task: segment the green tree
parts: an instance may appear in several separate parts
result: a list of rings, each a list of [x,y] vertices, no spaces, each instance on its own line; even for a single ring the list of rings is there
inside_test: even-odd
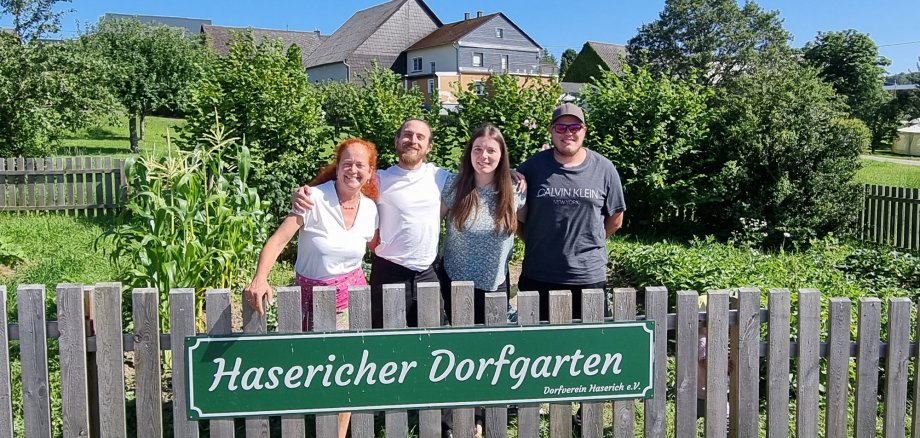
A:
[[[34,41],[24,46],[16,36],[0,33],[0,156],[46,156],[52,153],[67,132],[84,127],[102,118],[111,117],[113,110],[119,106],[96,73],[106,70],[104,60],[91,56],[78,41],[65,41],[57,43]]]
[[[184,143],[194,146],[211,131],[217,114],[230,133],[243,139],[251,151],[254,171],[251,183],[271,205],[271,212],[277,217],[283,217],[289,208],[291,188],[308,182],[329,157],[331,145],[324,142],[328,137],[328,127],[323,118],[321,106],[322,96],[310,83],[298,57],[288,56],[280,40],[268,40],[255,44],[251,32],[236,33],[231,39],[228,55],[209,63],[199,81],[192,87],[187,115],[187,123],[181,134]]]
[[[815,41],[807,43],[803,50],[803,56],[806,62],[820,70],[821,76],[833,86],[837,93],[845,97],[850,113],[867,124],[873,132],[873,150],[876,144],[887,143],[894,135],[897,126],[894,113],[888,110],[887,104],[891,97],[883,89],[885,71],[884,67],[890,64],[889,60],[879,55],[877,46],[870,36],[851,29],[838,32],[819,32]]]
[[[578,54],[575,50],[571,48],[567,48],[562,54],[560,62],[560,66],[559,75],[560,79],[565,77],[566,72],[574,61]]]
[[[486,122],[492,123],[501,130],[508,146],[511,165],[515,167],[541,148],[549,139],[548,129],[552,112],[562,91],[558,82],[530,79],[520,82],[518,77],[507,74],[492,75],[485,83],[485,92],[480,94],[477,85],[472,82],[466,90],[457,90],[458,109],[456,122],[449,128],[445,126],[441,133],[453,128],[454,134],[441,134],[442,144],[447,143],[448,147],[461,147],[467,140],[472,130]]]
[[[717,90],[711,106],[720,109],[698,170],[711,176],[709,203],[701,205],[697,212],[698,221],[709,225],[714,232],[737,230],[745,219],[758,219],[766,222],[770,240],[780,242],[784,231],[791,233],[800,241],[850,229],[853,219],[853,201],[859,198],[859,187],[852,180],[860,166],[859,155],[868,142],[867,129],[860,120],[845,120],[846,112],[832,87],[821,79],[816,69],[789,60],[767,68],[760,68]]]
[[[178,109],[180,105],[180,98],[187,95],[187,90],[200,76],[206,57],[205,50],[199,41],[186,35],[183,30],[162,25],[158,26],[139,22],[135,19],[102,19],[93,30],[81,38],[102,58],[109,60],[110,70],[108,84],[129,114],[129,130],[131,151],[138,152],[138,121],[143,132],[144,117],[159,108]]]
[[[648,68],[653,74],[673,74],[681,78],[693,78],[704,84],[711,85],[728,80],[750,70],[756,65],[785,56],[791,51],[788,45],[791,35],[783,27],[778,11],[764,11],[755,2],[748,0],[740,8],[736,0],[667,0],[665,6],[658,19],[639,28],[638,34],[628,41],[628,50],[630,63]]]
[[[27,44],[46,35],[58,32],[60,28],[60,18],[70,10],[55,11],[54,7],[59,3],[70,2],[70,0],[0,0],[0,15],[12,15],[13,30],[23,44]]]
[[[549,50],[545,48],[541,48],[539,59],[541,64],[552,65],[554,66],[558,64],[556,57]]]
[[[667,224],[679,221],[682,212],[695,208],[709,183],[707,174],[699,171],[695,163],[701,162],[702,143],[708,139],[708,128],[714,112],[706,105],[712,92],[686,80],[663,78],[656,79],[644,69],[633,69],[626,66],[620,74],[604,70],[592,85],[587,86],[582,96],[584,107],[589,109],[587,120],[589,127],[587,143],[589,147],[609,158],[616,166],[620,174],[630,211],[627,217],[631,224],[640,225],[644,230],[664,224],[666,229],[672,228]]]
[[[361,85],[346,83],[332,83],[324,85],[322,89],[325,97],[324,110],[328,121],[341,133],[366,139],[374,143],[378,150],[378,166],[383,167],[395,164],[397,160],[394,143],[396,133],[404,121],[409,118],[425,118],[423,94],[416,88],[406,89],[400,76],[391,70],[383,68],[374,63],[368,70],[358,75]]]

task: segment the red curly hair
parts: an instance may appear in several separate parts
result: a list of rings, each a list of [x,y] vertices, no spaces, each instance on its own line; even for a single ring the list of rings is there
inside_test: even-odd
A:
[[[315,186],[336,179],[336,175],[337,167],[341,159],[342,154],[346,147],[353,145],[359,145],[364,147],[367,151],[369,155],[369,163],[370,171],[369,178],[360,191],[365,195],[376,202],[378,198],[378,189],[375,176],[377,161],[377,151],[374,143],[360,138],[349,138],[337,145],[335,149],[335,160],[321,169],[317,176],[308,185]]]

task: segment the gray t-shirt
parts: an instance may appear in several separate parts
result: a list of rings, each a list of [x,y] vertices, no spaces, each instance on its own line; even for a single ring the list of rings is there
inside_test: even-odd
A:
[[[586,149],[587,155],[583,163],[575,167],[566,168],[556,161],[551,149],[539,152],[522,164],[517,170],[526,177],[527,185],[527,217],[523,229],[525,252],[521,274],[537,281],[570,285],[590,284],[605,281],[607,258],[604,218],[626,209],[620,178],[613,164],[599,153]]]
[[[513,245],[513,236],[506,231],[496,234],[493,215],[497,204],[497,191],[485,188],[479,188],[480,208],[473,210],[467,219],[463,230],[458,230],[450,218],[446,218],[446,232],[443,242],[443,261],[445,270],[452,281],[473,281],[476,289],[494,291],[506,280],[507,266]],[[456,175],[450,175],[441,193],[443,203],[449,207],[454,203],[454,184],[457,180]],[[525,200],[525,193],[514,193],[515,209],[521,208]]]

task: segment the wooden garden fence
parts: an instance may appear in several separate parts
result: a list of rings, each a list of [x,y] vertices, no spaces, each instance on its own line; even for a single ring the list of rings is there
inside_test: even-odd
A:
[[[767,291],[768,308],[762,308],[760,289],[741,289],[731,311],[728,291],[709,291],[705,307],[700,309],[696,291],[677,291],[675,313],[669,313],[669,292],[662,287],[649,287],[639,294],[633,289],[613,290],[613,316],[615,320],[654,319],[658,332],[655,342],[655,397],[641,402],[585,403],[582,407],[582,437],[616,436],[695,437],[701,420],[707,437],[757,437],[763,423],[768,436],[876,437],[878,421],[886,438],[920,435],[917,404],[908,414],[908,362],[917,358],[916,343],[911,343],[911,301],[905,297],[887,300],[887,337],[881,338],[883,302],[876,298],[861,298],[856,306],[858,332],[855,342],[851,339],[852,302],[844,298],[829,299],[827,319],[821,317],[822,297],[816,289]],[[79,284],[59,284],[56,291],[57,321],[46,321],[46,292],[43,285],[19,285],[16,291],[18,323],[7,324],[6,288],[0,285],[0,342],[18,341],[21,366],[25,437],[51,436],[47,339],[59,338],[64,436],[126,437],[125,351],[134,351],[137,437],[163,436],[162,351],[172,349],[172,370],[184,370],[183,338],[195,334],[196,293],[191,289],[174,289],[167,294],[171,333],[161,333],[158,326],[158,292],[154,289],[131,290],[134,332],[122,332],[122,285],[106,282],[89,288]],[[207,332],[214,335],[232,333],[232,316],[240,307],[225,288],[204,293]],[[172,434],[177,437],[198,437],[199,424],[186,420],[184,373],[174,372],[170,383],[174,393]],[[300,289],[289,287],[277,289],[278,331],[301,331]],[[335,436],[336,414],[316,415],[314,423],[305,422],[303,415],[280,418],[281,436],[305,437],[307,424],[315,424],[317,438]],[[0,436],[13,436],[9,349],[0,349]],[[452,292],[454,326],[472,325],[473,283],[453,283]],[[335,290],[317,287],[314,308],[316,330],[335,329]],[[404,293],[401,285],[384,287],[385,327],[405,327]],[[350,316],[353,330],[370,327],[370,291],[366,286],[351,289]],[[420,326],[438,326],[438,284],[426,283],[419,286]],[[550,404],[548,416],[550,437],[572,437],[572,404]],[[700,326],[707,327],[705,420],[697,418]],[[519,406],[517,424],[519,437],[538,437],[541,431],[539,406]],[[486,408],[485,431],[490,438],[508,436],[506,408]],[[551,323],[570,322],[571,295],[566,290],[550,294]],[[582,295],[585,322],[603,321],[604,292],[589,290]],[[537,324],[539,302],[535,292],[518,293],[519,324]],[[486,324],[505,324],[506,298],[503,293],[486,294]],[[410,431],[405,410],[385,412],[386,436],[403,437]],[[441,437],[439,411],[419,412],[419,437]],[[471,436],[474,425],[473,408],[454,410],[454,437]],[[353,414],[352,437],[375,437],[372,413]],[[242,311],[244,333],[265,333],[267,320],[245,307]],[[269,418],[246,418],[246,437],[269,436]],[[234,437],[234,420],[210,420],[210,436]],[[667,363],[674,366],[674,387],[668,389]],[[855,391],[850,392],[850,371],[855,365]],[[793,298],[799,311],[794,323],[790,316]],[[605,424],[603,410],[612,408],[612,421]],[[643,299],[644,315],[637,315],[637,299]],[[920,385],[914,385],[912,399],[917,400]],[[766,404],[765,418],[761,418],[761,403]]]
[[[80,214],[97,213],[115,209],[122,205],[122,189],[125,185],[124,166],[125,160],[108,157],[77,157],[21,158],[0,158],[0,211],[65,211]]]
[[[860,235],[862,240],[889,245],[899,248],[916,251],[920,249],[920,189],[871,185],[865,185],[863,205],[860,217]]]

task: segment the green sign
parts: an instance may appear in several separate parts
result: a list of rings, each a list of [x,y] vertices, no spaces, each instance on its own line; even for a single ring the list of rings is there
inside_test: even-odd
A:
[[[637,398],[653,397],[654,325],[653,321],[555,325],[384,330],[320,333],[186,337],[188,399],[189,419],[374,410],[415,409]]]

